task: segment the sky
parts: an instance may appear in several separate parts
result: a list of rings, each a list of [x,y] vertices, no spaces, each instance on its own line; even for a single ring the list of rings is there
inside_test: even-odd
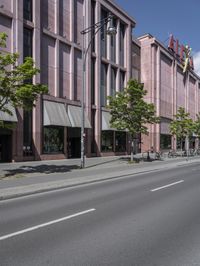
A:
[[[168,43],[168,39],[170,34],[174,35],[175,39],[178,39],[180,44],[189,45],[192,49],[192,53],[194,61],[195,72],[200,76],[200,0],[192,0],[188,1],[184,0],[113,0],[131,16],[136,20],[136,26],[132,33],[137,37],[149,33],[155,37],[160,41],[167,45]]]

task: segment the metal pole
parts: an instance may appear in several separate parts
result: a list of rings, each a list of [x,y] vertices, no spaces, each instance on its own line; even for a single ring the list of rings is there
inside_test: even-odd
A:
[[[83,33],[82,38],[82,73],[82,89],[81,106],[81,112],[82,116],[81,127],[81,168],[84,168],[85,166],[85,140],[84,132],[85,124],[84,108],[85,94],[85,73],[86,69],[85,58],[85,42],[84,38],[85,38]],[[85,15],[83,18],[83,30],[85,26]]]

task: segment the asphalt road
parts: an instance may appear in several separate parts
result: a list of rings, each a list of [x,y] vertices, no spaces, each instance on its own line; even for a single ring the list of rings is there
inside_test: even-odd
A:
[[[41,265],[64,266],[78,265],[85,266],[107,265],[122,266],[128,265],[133,266],[187,266],[200,265],[200,212],[199,208],[200,196],[200,166],[198,163],[175,168],[169,170],[152,172],[135,176],[88,185],[9,200],[0,202],[0,266],[37,266]]]

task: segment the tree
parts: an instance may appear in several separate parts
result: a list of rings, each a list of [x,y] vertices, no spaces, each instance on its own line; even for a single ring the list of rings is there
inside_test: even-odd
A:
[[[32,84],[32,78],[40,72],[39,69],[34,66],[34,60],[30,57],[26,57],[23,64],[18,64],[19,54],[17,53],[10,53],[6,52],[1,49],[6,47],[6,43],[7,35],[4,33],[0,33],[0,110],[9,114],[12,115],[11,111],[8,107],[8,103],[15,107],[21,107],[27,110],[31,110],[34,105],[35,107],[35,102],[40,94],[47,93],[48,91],[47,86],[40,84]],[[0,126],[4,126],[3,121],[0,121]]]
[[[176,115],[174,115],[174,119],[170,124],[170,130],[171,134],[175,136],[181,140],[181,150],[182,148],[183,141],[184,137],[187,141],[188,139],[188,137],[192,135],[194,129],[194,125],[193,121],[190,117],[190,113],[187,113],[183,107],[179,107],[179,108]]]
[[[115,96],[108,96],[109,102],[108,108],[110,109],[111,119],[110,123],[112,127],[119,130],[123,130],[127,129],[131,136],[131,143],[133,143],[133,139],[139,134],[143,134],[148,135],[148,129],[147,124],[159,123],[160,119],[155,115],[155,108],[154,104],[145,102],[143,98],[148,92],[144,90],[143,85],[136,80],[130,80],[128,83],[126,88],[122,92],[117,92]],[[131,160],[133,160],[133,150],[131,150]]]

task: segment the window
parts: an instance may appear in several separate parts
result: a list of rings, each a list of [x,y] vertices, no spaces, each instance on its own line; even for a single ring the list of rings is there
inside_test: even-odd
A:
[[[101,151],[104,152],[112,152],[114,150],[113,147],[114,149],[113,144],[113,137],[114,131],[102,131],[101,138]]]
[[[96,3],[97,2],[93,1],[91,3],[91,25],[94,25],[95,23],[95,9]],[[96,37],[92,38],[91,47],[92,52],[95,52],[95,38]],[[92,36],[95,36],[95,29],[92,29]]]
[[[107,100],[107,65],[103,64],[101,64],[101,106],[106,106]]]
[[[124,66],[125,61],[124,59],[125,53],[124,49],[125,47],[125,43],[124,45],[125,41],[125,25],[121,23],[120,26],[120,65]]]
[[[120,91],[123,91],[125,86],[125,72],[121,71],[120,72]]]
[[[32,0],[24,0],[23,3],[23,10],[24,14],[23,15],[24,19],[31,21],[32,21]]]
[[[101,56],[106,58],[107,56],[107,36],[106,31],[107,27],[105,24],[103,27],[104,21],[104,19],[108,17],[108,13],[104,10],[102,10],[101,15],[102,24],[101,33]]]
[[[111,38],[111,60],[114,62],[116,62],[116,35],[112,35]],[[116,18],[115,20],[114,18],[113,23],[113,25],[116,29],[117,27]]]
[[[125,152],[126,150],[126,132],[116,131],[115,134],[115,151],[118,152]]]
[[[24,37],[23,44],[23,56],[24,58],[26,57],[30,57],[28,56],[32,57],[32,30],[27,28],[24,28],[24,32],[23,39]]]
[[[111,96],[115,96],[116,92],[116,69],[115,68],[111,68],[111,90],[110,94]]]
[[[44,138],[43,149],[44,153],[63,153],[64,151],[64,127],[44,127]]]
[[[91,63],[91,104],[95,104],[95,60],[96,59],[92,58]]]
[[[163,149],[171,149],[171,135],[169,135],[161,134],[160,137],[160,147],[161,151]]]

